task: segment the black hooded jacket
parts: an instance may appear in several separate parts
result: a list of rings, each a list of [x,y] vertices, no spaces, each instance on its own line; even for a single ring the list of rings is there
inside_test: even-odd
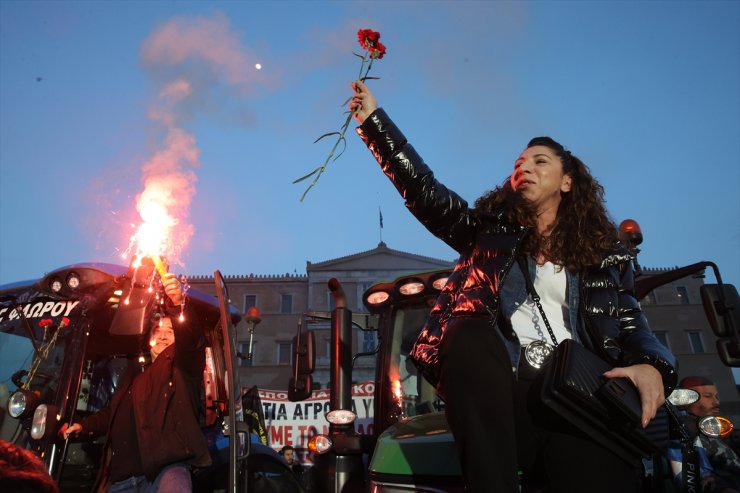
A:
[[[451,316],[488,316],[498,320],[501,291],[514,264],[521,241],[527,231],[525,227],[505,222],[502,214],[483,214],[469,207],[465,200],[436,180],[433,173],[383,110],[379,108],[368,117],[357,131],[404,199],[407,207],[426,228],[458,252],[460,257],[411,353],[411,357],[430,382],[438,383],[438,346]],[[661,372],[666,395],[676,386],[676,358],[654,337],[634,295],[634,271],[629,252],[618,244],[613,251],[607,253],[600,265],[579,273],[578,320],[578,340],[615,366],[628,366],[643,363],[651,364]],[[519,351],[519,340],[506,323],[498,323],[499,329],[515,366]]]

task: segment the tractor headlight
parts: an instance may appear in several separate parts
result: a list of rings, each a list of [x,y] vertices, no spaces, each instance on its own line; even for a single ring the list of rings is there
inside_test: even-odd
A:
[[[20,389],[13,393],[10,397],[8,403],[8,411],[11,417],[18,419],[24,419],[32,414],[39,400],[37,395],[33,392],[28,390]]]

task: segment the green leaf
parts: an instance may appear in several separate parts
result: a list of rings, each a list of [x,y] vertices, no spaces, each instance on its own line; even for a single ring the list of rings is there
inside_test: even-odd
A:
[[[319,166],[308,174],[304,176],[293,181],[292,184],[296,184],[307,179],[312,176],[318,172],[322,169],[322,166]]]
[[[341,140],[343,144],[343,147],[339,154],[335,156],[332,160],[332,162],[336,161],[345,151],[347,147],[347,143],[345,138],[343,136]]]
[[[333,132],[325,133],[314,141],[315,144],[324,138],[333,135],[341,135],[339,132],[335,131]]]

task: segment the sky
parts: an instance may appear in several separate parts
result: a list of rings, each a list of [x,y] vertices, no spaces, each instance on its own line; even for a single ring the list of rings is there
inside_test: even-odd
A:
[[[740,283],[740,1],[342,1],[0,1],[0,284],[41,277],[45,273],[76,262],[127,263],[129,240],[142,220],[137,205],[146,192],[166,193],[176,222],[171,232],[177,241],[169,255],[176,272],[188,275],[306,274],[306,265],[374,249],[381,240],[393,249],[451,261],[458,255],[417,223],[350,125],[345,148],[301,203],[306,183],[291,183],[323,163],[333,144],[330,138],[313,143],[322,134],[338,131],[346,117],[343,104],[360,69],[358,28],[379,30],[388,54],[373,65],[369,84],[380,102],[443,183],[471,202],[507,178],[518,155],[533,136],[550,135],[582,159],[606,190],[607,207],[615,222],[635,218],[644,230],[639,263],[652,268],[682,266],[705,260],[717,263],[725,282]]]

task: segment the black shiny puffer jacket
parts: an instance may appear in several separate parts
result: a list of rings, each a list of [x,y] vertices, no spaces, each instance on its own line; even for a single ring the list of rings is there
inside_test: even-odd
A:
[[[433,173],[383,110],[379,108],[356,130],[403,197],[408,208],[426,228],[461,254],[451,275],[411,353],[411,357],[430,382],[436,385],[438,378],[438,346],[450,316],[489,316],[497,319],[501,288],[515,260],[518,247],[528,228],[505,223],[500,214],[482,214],[468,207],[467,202],[436,180]],[[578,340],[615,366],[628,366],[641,363],[651,364],[661,372],[666,395],[675,387],[677,375],[675,357],[655,338],[633,294],[634,272],[629,251],[615,244],[615,251],[607,254],[600,265],[580,274]],[[511,328],[498,324],[507,346],[513,346],[518,354],[518,340]]]

